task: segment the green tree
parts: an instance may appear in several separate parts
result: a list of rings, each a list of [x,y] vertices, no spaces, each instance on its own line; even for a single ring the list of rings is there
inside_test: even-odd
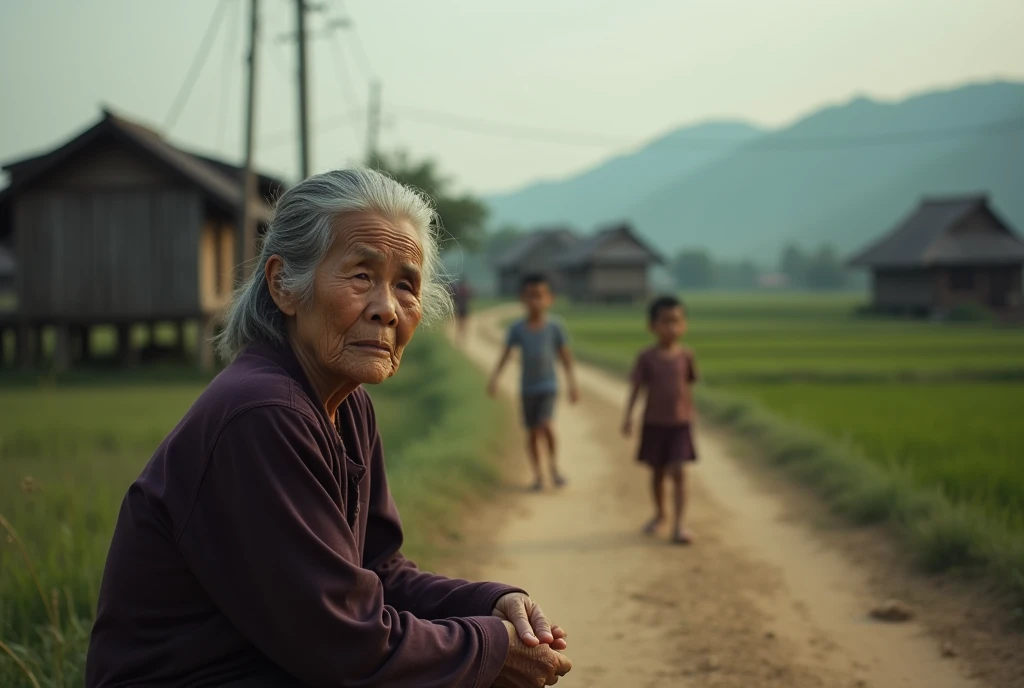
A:
[[[834,248],[830,245],[823,245],[809,260],[806,267],[805,282],[810,289],[839,289],[846,285],[847,277],[843,264]]]
[[[691,249],[681,251],[671,263],[671,271],[676,284],[682,288],[704,289],[712,286],[715,278],[715,267],[713,259],[707,251],[702,249]]]
[[[527,233],[519,227],[512,225],[506,225],[496,230],[486,234],[480,247],[481,251],[491,263],[501,257],[505,252],[522,238]]]
[[[785,246],[781,255],[779,265],[779,270],[789,278],[789,282],[794,286],[801,286],[805,284],[808,266],[808,258],[797,244],[790,243]]]
[[[428,159],[417,161],[411,160],[407,153],[401,151],[390,154],[376,154],[369,165],[387,173],[398,181],[426,193],[433,199],[444,231],[460,243],[463,249],[468,251],[478,248],[482,239],[488,210],[484,204],[469,194],[456,194],[451,189],[452,180],[439,172],[436,162]]]
[[[715,265],[715,286],[731,289],[752,289],[758,286],[759,269],[750,259],[737,262],[721,262]]]

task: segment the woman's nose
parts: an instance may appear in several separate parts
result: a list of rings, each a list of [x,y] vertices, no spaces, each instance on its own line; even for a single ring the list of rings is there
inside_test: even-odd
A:
[[[374,289],[370,304],[366,312],[371,321],[378,322],[387,326],[393,326],[397,324],[398,307],[396,298],[390,285],[381,285],[376,289]]]

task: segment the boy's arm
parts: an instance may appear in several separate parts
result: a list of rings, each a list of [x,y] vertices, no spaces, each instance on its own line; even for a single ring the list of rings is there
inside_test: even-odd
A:
[[[632,433],[633,425],[633,411],[640,394],[641,388],[641,384],[635,380],[630,383],[630,392],[627,401],[622,429],[624,435],[629,437]]]
[[[624,435],[628,436],[631,435],[633,427],[633,411],[640,394],[642,388],[646,386],[647,377],[646,372],[645,359],[643,355],[637,358],[630,376],[630,392],[627,401],[622,429]]]
[[[507,344],[491,376],[488,387],[488,393],[492,396],[496,396],[498,387],[498,379],[503,369],[511,356],[512,350],[512,346]]]
[[[571,351],[568,345],[563,344],[558,350],[559,357],[565,370],[566,375],[569,385],[570,403],[576,403],[580,397],[579,389],[575,374],[574,359]]]

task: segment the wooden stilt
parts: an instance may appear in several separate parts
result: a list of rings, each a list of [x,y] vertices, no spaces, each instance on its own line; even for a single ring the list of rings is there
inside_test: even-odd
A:
[[[59,373],[65,372],[70,368],[72,356],[72,338],[70,325],[60,324],[55,327],[55,341],[53,363],[54,372]]]
[[[119,324],[117,327],[118,349],[118,355],[122,366],[127,367],[134,367],[138,361],[138,355],[132,341],[132,326],[129,324]]]
[[[30,325],[26,323],[19,323],[17,331],[16,354],[19,366],[25,369],[30,369],[34,367],[35,363],[37,331]]]

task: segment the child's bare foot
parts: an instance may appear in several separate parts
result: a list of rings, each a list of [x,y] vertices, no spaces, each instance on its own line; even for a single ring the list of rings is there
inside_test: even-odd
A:
[[[553,483],[558,488],[564,487],[567,483],[565,477],[558,473],[554,473],[552,477]]]
[[[643,533],[647,535],[652,535],[656,533],[658,529],[661,525],[664,519],[662,516],[656,516],[644,525],[643,529]]]
[[[539,492],[543,491],[543,481],[538,477],[531,485],[528,490],[532,492]]]
[[[687,545],[692,544],[693,540],[692,535],[684,529],[677,529],[673,535],[671,542],[674,544]]]

